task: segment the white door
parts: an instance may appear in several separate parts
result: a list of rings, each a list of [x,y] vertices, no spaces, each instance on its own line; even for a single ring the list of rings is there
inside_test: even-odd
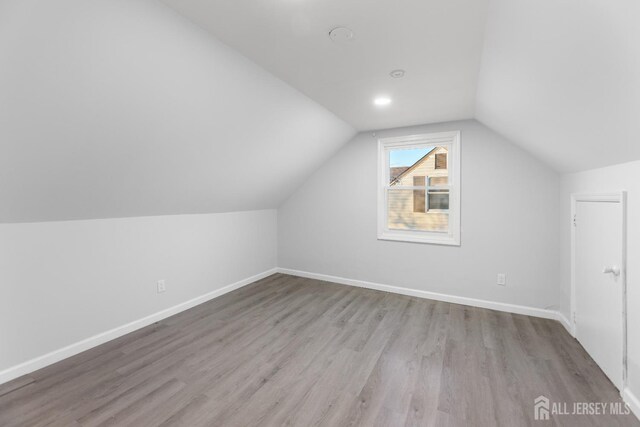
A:
[[[624,281],[623,260],[624,222],[622,201],[591,201],[578,199],[575,203],[574,221],[575,231],[574,247],[575,265],[574,269],[575,317],[576,337],[617,388],[621,391],[623,384],[624,317],[623,306]]]

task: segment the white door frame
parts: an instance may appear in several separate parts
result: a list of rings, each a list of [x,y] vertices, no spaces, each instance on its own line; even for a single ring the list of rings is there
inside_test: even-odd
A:
[[[571,299],[570,303],[571,307],[571,317],[570,322],[572,335],[575,339],[577,330],[576,319],[576,296],[575,249],[576,229],[575,225],[577,202],[588,202],[621,203],[622,227],[622,254],[620,278],[622,287],[622,309],[621,318],[623,334],[623,347],[622,352],[623,358],[622,362],[623,386],[620,390],[621,394],[626,387],[627,379],[627,282],[626,278],[627,256],[627,224],[626,203],[627,195],[626,191],[614,191],[616,192],[598,193],[576,193],[571,195]]]

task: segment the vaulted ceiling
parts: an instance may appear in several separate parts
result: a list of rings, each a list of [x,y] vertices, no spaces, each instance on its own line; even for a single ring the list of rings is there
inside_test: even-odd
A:
[[[359,130],[383,128],[474,117],[562,172],[578,170],[639,159],[640,107],[640,4],[637,0],[617,0],[609,2],[590,0],[327,0],[320,2],[301,0],[162,0],[228,44],[329,109]],[[353,42],[335,43],[327,35],[334,26],[346,26],[355,32]],[[371,100],[378,95],[390,96],[392,103],[384,108],[373,106]],[[398,68],[406,70],[404,79],[392,79],[389,71]]]
[[[633,0],[598,1],[594,0],[491,0],[479,82],[476,116],[482,122],[538,156],[559,171],[576,171],[640,159],[640,2]]]
[[[56,0],[2,0],[0,10],[0,222],[14,222],[238,211],[277,207],[311,172],[354,135],[354,129],[339,118],[155,0]]]
[[[215,0],[97,0],[0,0],[0,222],[34,221],[247,210],[277,207],[302,181],[358,131],[475,117],[560,171],[572,171],[640,159],[640,25],[640,3],[636,0],[374,0]],[[351,28],[355,38],[345,43],[332,42],[327,33],[337,25]],[[386,108],[373,105],[373,99],[381,94],[393,100]],[[405,69],[405,76],[396,80],[388,74],[395,69]]]
[[[488,0],[327,0],[319,1],[297,0],[162,0],[207,30],[218,38],[332,111],[359,130],[369,130],[468,118],[473,118]],[[330,29],[343,25],[354,32],[353,40],[345,42],[334,42],[329,36]],[[390,97],[393,101],[387,108],[377,108],[371,101],[378,95]],[[390,71],[403,68],[407,73],[400,79],[390,78]]]

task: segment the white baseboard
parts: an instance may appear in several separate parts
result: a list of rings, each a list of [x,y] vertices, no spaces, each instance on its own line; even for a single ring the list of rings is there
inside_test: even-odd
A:
[[[276,273],[278,269],[274,268],[255,275],[187,301],[102,333],[93,336],[12,367],[0,372],[0,384],[30,373],[47,366],[129,333],[181,312],[220,296]]]
[[[484,308],[507,312],[557,320],[573,335],[572,329],[569,321],[563,314],[557,311],[478,299],[451,295],[381,284],[321,274],[283,268],[274,268],[216,290],[206,294],[121,326],[96,335],[30,360],[0,372],[0,384],[4,383],[52,364],[154,323],[259,280],[277,272],[302,277],[332,282],[346,285],[447,302]],[[637,400],[631,393],[631,398]]]
[[[376,283],[322,274],[283,268],[277,268],[278,272],[284,274],[358,287],[423,298],[446,302],[483,308],[512,313],[556,320],[575,338],[575,333],[572,324],[566,316],[559,311],[491,301],[431,292]],[[640,399],[627,388],[621,393],[624,400],[636,417],[640,418]]]
[[[569,333],[572,337],[575,337],[575,331],[573,326],[567,317],[562,313],[558,311],[555,311],[557,317],[556,318],[565,328]]]
[[[557,320],[573,335],[569,322],[563,314],[558,311],[526,306],[491,301],[432,292],[376,283],[327,275],[284,268],[277,268],[278,272],[285,274],[358,287],[423,298],[452,303],[477,307],[518,314],[550,319]]]
[[[635,394],[631,392],[629,388],[625,388],[621,394],[625,403],[627,404],[629,408],[638,419],[640,419],[640,400]]]

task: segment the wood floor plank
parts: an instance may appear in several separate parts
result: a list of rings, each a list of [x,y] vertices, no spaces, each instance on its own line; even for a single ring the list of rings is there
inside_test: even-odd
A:
[[[71,358],[0,386],[0,426],[7,426],[232,426],[535,426],[532,401],[541,394],[570,408],[574,402],[621,402],[619,393],[580,345],[555,321],[363,289],[281,274],[274,275]],[[577,416],[554,414],[545,425],[568,426],[640,426],[634,415]]]

